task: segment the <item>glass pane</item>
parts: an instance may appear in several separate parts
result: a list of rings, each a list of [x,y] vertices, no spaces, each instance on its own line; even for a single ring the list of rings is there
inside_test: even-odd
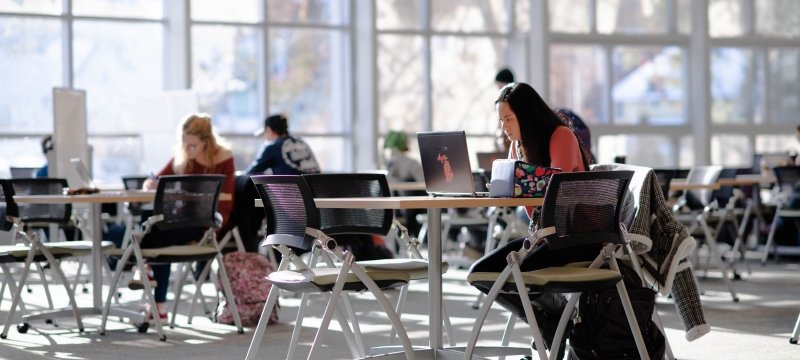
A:
[[[159,24],[123,22],[87,21],[74,21],[74,47],[73,58],[76,88],[87,90],[88,127],[90,134],[103,133],[114,133],[139,130],[135,115],[124,110],[138,97],[163,90],[163,26]]]
[[[709,24],[709,35],[712,37],[731,37],[743,35],[745,30],[744,22],[740,0],[709,0],[708,18]]]
[[[586,33],[590,32],[590,0],[556,1],[551,0],[548,4],[550,17],[549,22],[551,32],[574,33]]]
[[[728,167],[750,167],[752,162],[752,151],[751,144],[747,135],[725,134],[711,135],[711,163]]]
[[[343,137],[316,137],[308,135],[300,137],[307,143],[314,153],[322,172],[348,172],[354,170],[351,161],[353,155],[351,149],[351,144],[349,140]]]
[[[688,169],[695,165],[694,150],[694,145],[693,136],[685,136],[680,138],[679,158],[679,162],[678,167],[682,169]]]
[[[258,22],[262,19],[261,0],[192,0],[190,5],[191,17],[194,20],[217,21],[227,21],[248,22],[253,23]]]
[[[379,30],[394,29],[422,29],[422,0],[375,0],[376,10],[376,27]]]
[[[465,130],[469,134],[493,134],[498,125],[494,104],[498,91],[494,81],[494,76],[498,68],[506,63],[504,56],[507,42],[502,39],[477,37],[434,36],[431,43],[432,55],[432,67],[431,74],[432,80],[433,130]]]
[[[488,32],[507,32],[508,28],[508,12],[506,6],[507,0],[438,0],[431,3],[432,13],[431,18],[432,28],[436,31]]]
[[[755,140],[755,152],[758,153],[786,153],[784,152],[796,153],[800,152],[800,147],[798,143],[798,140],[795,135],[756,135]],[[790,131],[787,128],[787,133]]]
[[[211,114],[219,131],[230,131],[251,132],[255,126],[254,120],[259,118],[262,101],[258,89],[259,68],[257,59],[260,34],[257,30],[247,27],[221,26],[192,26],[192,89],[197,93],[200,110]]]
[[[226,140],[233,144],[232,149],[235,165],[235,169],[239,170],[243,170],[254,160],[258,153],[258,152],[264,143],[263,137],[248,135],[231,135],[229,136],[225,136]],[[263,127],[263,122],[260,122],[260,124],[254,125],[254,129],[258,128],[259,125]]]
[[[676,152],[671,138],[660,135],[607,135],[598,137],[598,163],[610,163],[614,161],[614,157],[619,156],[625,156],[627,164],[646,166],[656,168],[672,168],[677,166]]]
[[[679,125],[685,123],[684,112],[684,76],[683,65],[684,59],[682,50],[677,47],[615,47],[612,54],[612,82],[613,119],[616,124],[643,125]]]
[[[121,176],[135,175],[147,173],[140,166],[142,155],[143,155],[141,138],[137,137],[90,137],[88,140],[93,149],[92,159],[93,158],[92,169],[94,181],[100,184],[122,185]]]
[[[727,124],[738,124],[763,123],[762,105],[763,91],[763,66],[759,66],[757,59],[753,50],[736,48],[713,48],[711,54],[711,118],[714,123]]]
[[[615,33],[631,34],[646,33],[665,33],[667,30],[667,21],[666,0],[597,0],[597,22],[598,32],[606,34]]]
[[[789,124],[797,124],[800,111],[800,87],[797,86],[800,81],[800,50],[796,49],[776,49],[769,52],[770,85],[769,92],[769,102],[770,122],[774,123]]]
[[[377,62],[378,70],[378,124],[380,133],[386,133],[390,130],[403,130],[411,133],[422,130],[424,116],[423,45],[422,36],[379,35],[378,40]]]
[[[800,2],[793,0],[755,0],[756,24],[756,32],[763,35],[781,37],[798,37],[800,34]]]
[[[471,167],[472,171],[480,168],[477,158],[477,153],[482,152],[493,152],[497,151],[495,144],[495,137],[479,137],[467,136],[467,147],[469,152]]]
[[[677,29],[680,34],[689,34],[691,31],[691,25],[692,11],[691,13],[692,1],[690,0],[677,0],[676,6],[677,18]]]
[[[570,45],[552,45],[550,55],[550,105],[554,107],[566,107],[570,108],[589,124],[608,123],[605,107],[605,75],[606,71],[604,51],[601,47]]]
[[[343,0],[267,0],[268,9],[267,13],[270,21],[338,24],[343,24],[347,22],[347,1]]]
[[[63,5],[62,0],[4,0],[0,2],[0,11],[7,12],[33,13],[54,14],[62,14]]]
[[[75,15],[98,16],[122,17],[133,18],[144,18],[159,19],[163,17],[163,11],[164,5],[162,0],[79,0],[77,1],[72,1],[72,11]]]
[[[9,166],[20,167],[42,167],[47,161],[42,152],[40,144],[41,138],[35,137],[29,138],[0,138],[0,153],[5,155],[0,157],[0,178],[11,178]]]
[[[518,32],[526,32],[531,30],[530,21],[530,0],[516,0],[515,3],[516,9],[515,7],[516,30]]]
[[[0,126],[3,132],[29,132],[33,130],[47,132],[52,131],[53,118],[52,111],[52,88],[62,85],[63,68],[62,59],[61,25],[59,20],[28,18],[0,18],[0,60],[0,77],[5,84],[14,84],[14,86],[0,86]]]
[[[346,113],[350,98],[345,88],[351,80],[347,77],[349,66],[347,59],[346,40],[345,33],[337,31],[282,29],[272,28],[269,33],[269,87],[270,113],[281,112],[288,114],[295,132],[320,133],[343,132],[349,129]]]

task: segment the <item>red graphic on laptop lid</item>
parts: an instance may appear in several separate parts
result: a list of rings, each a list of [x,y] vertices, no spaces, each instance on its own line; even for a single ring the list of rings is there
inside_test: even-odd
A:
[[[454,173],[452,167],[448,158],[444,153],[439,153],[437,157],[437,161],[439,161],[442,165],[442,169],[445,176],[445,180],[448,184],[454,180]]]

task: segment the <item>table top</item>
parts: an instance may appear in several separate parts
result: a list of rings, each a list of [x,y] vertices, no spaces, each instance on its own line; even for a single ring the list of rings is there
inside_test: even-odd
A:
[[[544,198],[497,198],[485,197],[481,198],[469,197],[443,197],[421,196],[404,196],[402,197],[372,197],[350,198],[315,198],[315,203],[318,208],[347,208],[364,209],[368,208],[395,209],[452,208],[501,206],[505,207],[522,206],[542,206]],[[255,203],[257,207],[263,207],[262,199],[256,199]]]
[[[743,175],[738,175],[734,178],[723,178],[714,183],[708,184],[688,184],[685,179],[674,179],[670,183],[670,190],[674,191],[681,190],[700,190],[707,189],[716,190],[723,186],[750,186],[760,184],[769,184],[775,182],[775,178],[758,174],[741,174]]]
[[[37,204],[54,204],[77,203],[107,203],[130,202],[152,202],[155,197],[155,191],[134,190],[124,190],[122,191],[102,191],[98,193],[81,195],[64,195],[60,194],[46,195],[15,195],[14,198],[18,203]],[[219,200],[224,201],[233,199],[231,193],[222,193]]]
[[[390,190],[395,191],[426,191],[426,186],[424,182],[389,182],[389,186]]]

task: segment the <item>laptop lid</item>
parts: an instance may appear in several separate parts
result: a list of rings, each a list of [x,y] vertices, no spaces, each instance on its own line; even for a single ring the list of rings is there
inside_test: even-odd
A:
[[[477,196],[474,185],[465,135],[465,131],[449,131],[447,132],[423,132],[417,133],[420,155],[427,192],[432,195],[449,196]]]
[[[71,158],[70,161],[75,169],[79,179],[80,183],[78,187],[81,188],[85,188],[96,189],[97,187],[91,178],[90,173],[88,169],[80,158]]]

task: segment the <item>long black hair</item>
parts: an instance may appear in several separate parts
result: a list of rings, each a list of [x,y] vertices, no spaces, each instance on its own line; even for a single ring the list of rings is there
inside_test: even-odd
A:
[[[495,103],[506,102],[516,116],[519,126],[522,145],[522,150],[528,162],[538,165],[547,166],[551,165],[550,146],[550,139],[557,126],[568,126],[564,119],[556,114],[533,88],[525,83],[517,82],[508,84],[501,89]],[[584,165],[588,169],[585,158]]]

